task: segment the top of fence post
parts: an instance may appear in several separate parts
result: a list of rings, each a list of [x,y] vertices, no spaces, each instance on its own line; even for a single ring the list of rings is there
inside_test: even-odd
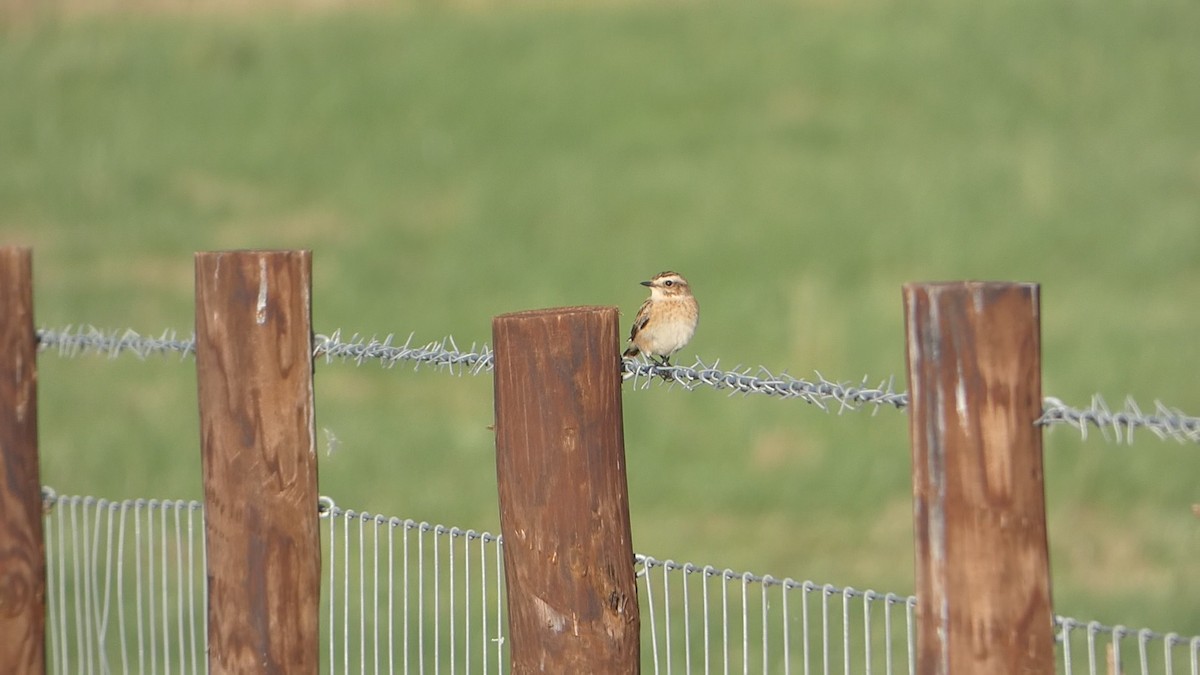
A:
[[[503,535],[513,673],[637,673],[640,666],[640,625],[634,571],[623,439],[618,314],[616,307],[578,307],[507,314],[494,318],[497,473]]]
[[[45,620],[46,584],[41,492],[37,440],[36,337],[33,320],[32,253],[28,247],[0,247],[0,662],[8,673],[45,673]]]
[[[1041,412],[1040,316],[1038,286],[1031,284],[961,282],[904,285],[910,391],[910,433],[912,448],[918,618],[917,672],[923,675],[969,673],[978,674],[1053,673],[1055,668],[1042,465],[1042,431],[1034,424]]]

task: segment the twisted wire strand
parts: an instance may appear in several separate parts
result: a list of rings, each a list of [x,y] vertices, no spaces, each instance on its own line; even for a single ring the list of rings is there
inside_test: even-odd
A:
[[[373,337],[367,338],[355,332],[348,340],[342,340],[341,331],[337,330],[327,336],[318,334],[314,339],[314,356],[325,359],[327,363],[335,360],[352,361],[359,366],[369,362],[378,362],[388,369],[402,362],[411,362],[415,370],[423,366],[431,366],[458,374],[465,373],[475,375],[494,370],[494,352],[486,345],[478,346],[473,343],[470,348],[464,351],[458,348],[453,337],[449,336],[437,341],[414,345],[412,333],[402,344],[394,344],[395,336],[389,333],[383,340]]]
[[[167,329],[158,337],[142,335],[130,329],[123,331],[110,330],[106,331],[90,326],[67,326],[60,330],[40,329],[36,331],[39,352],[56,352],[59,356],[72,357],[91,355],[106,356],[113,359],[126,354],[132,354],[143,360],[152,356],[164,356],[178,353],[182,359],[195,354],[195,334],[179,340],[177,331]]]
[[[1130,397],[1126,397],[1123,409],[1113,411],[1099,394],[1093,396],[1090,405],[1085,408],[1074,408],[1053,397],[1045,397],[1042,414],[1037,423],[1044,426],[1063,425],[1075,427],[1085,440],[1091,427],[1097,428],[1106,440],[1114,440],[1118,443],[1132,443],[1135,429],[1145,429],[1161,439],[1171,439],[1181,442],[1200,442],[1200,418],[1187,415],[1178,409],[1170,408],[1157,399],[1154,403],[1156,411],[1152,414],[1144,414],[1137,403]]]
[[[798,399],[827,412],[844,412],[870,408],[873,415],[881,408],[905,409],[910,401],[908,393],[894,389],[894,378],[887,378],[874,385],[865,377],[857,383],[828,380],[818,371],[812,380],[752,367],[719,368],[720,360],[708,365],[698,358],[692,366],[665,365],[627,358],[622,360],[622,377],[643,390],[656,382],[689,390],[705,387],[742,395],[759,394],[786,399]],[[494,352],[487,344],[460,349],[452,337],[416,344],[412,333],[400,344],[392,333],[381,339],[354,333],[345,339],[339,330],[314,336],[314,357],[330,362],[377,363],[386,368],[411,363],[415,371],[423,366],[458,374],[478,375],[494,370]],[[1153,413],[1147,413],[1130,397],[1119,410],[1111,409],[1100,395],[1095,395],[1087,407],[1071,407],[1055,397],[1045,397],[1042,416],[1035,423],[1044,427],[1067,426],[1076,429],[1085,440],[1094,428],[1109,442],[1132,443],[1135,430],[1144,429],[1159,438],[1200,444],[1200,419],[1155,400]],[[176,330],[165,330],[156,337],[142,335],[132,330],[107,331],[88,326],[68,326],[62,330],[41,329],[36,332],[40,351],[71,357],[99,355],[115,358],[128,353],[141,359],[177,354],[183,359],[195,355],[195,336],[180,338]]]

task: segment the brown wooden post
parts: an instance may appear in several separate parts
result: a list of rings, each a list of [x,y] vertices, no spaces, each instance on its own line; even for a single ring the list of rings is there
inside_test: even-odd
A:
[[[197,253],[196,258],[196,347],[209,591],[209,668],[211,673],[316,673],[318,668],[318,623],[320,584],[320,548],[317,507],[317,462],[315,454],[311,315],[311,255],[309,251]]]
[[[0,662],[3,672],[19,675],[45,673],[45,623],[46,587],[42,505],[37,442],[36,334],[33,321],[32,254],[29,248],[0,246]]]
[[[512,673],[638,673],[640,626],[634,573],[624,449],[617,308],[613,307],[576,307],[508,314],[494,318],[497,471],[509,617]]]
[[[1051,598],[1044,500],[1041,429],[1034,424],[1042,408],[1040,349],[1039,287],[1035,284],[969,283],[909,284],[904,287],[906,319],[916,548],[916,585],[918,602],[917,671],[923,675],[1047,673],[1055,672]]]

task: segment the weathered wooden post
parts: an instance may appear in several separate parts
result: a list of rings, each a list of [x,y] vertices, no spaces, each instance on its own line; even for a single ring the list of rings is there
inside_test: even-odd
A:
[[[618,313],[616,307],[577,307],[507,314],[494,318],[497,472],[509,616],[512,672],[517,675],[529,673],[638,673],[640,626],[633,563],[624,448],[618,337]]]
[[[5,673],[39,675],[45,672],[46,575],[42,508],[37,439],[37,400],[36,337],[33,319],[32,254],[29,248],[0,246],[0,663]]]
[[[1034,424],[1042,409],[1038,285],[966,282],[934,284],[909,284],[904,287],[906,319],[916,550],[916,594],[918,599],[917,672],[923,675],[1050,673],[1055,671],[1042,461],[1042,431]]]
[[[209,670],[213,673],[316,673],[318,668],[320,573],[320,548],[317,507],[317,462],[315,453],[311,313],[311,255],[309,251],[197,253],[196,258],[196,350],[205,508],[209,614]]]

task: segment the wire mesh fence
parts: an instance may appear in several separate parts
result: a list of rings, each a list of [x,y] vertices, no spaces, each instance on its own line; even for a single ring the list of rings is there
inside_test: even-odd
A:
[[[47,564],[48,671],[56,673],[206,673],[206,567],[201,503],[193,501],[127,500],[119,502],[80,496],[59,496],[46,489],[44,527]]]
[[[201,502],[144,499],[113,501],[83,496],[59,496],[49,489],[44,492],[47,571],[48,672],[64,674],[121,673],[207,673],[207,597],[203,513]],[[498,536],[341,509],[324,499],[317,509],[321,518],[324,577],[322,585],[322,663],[327,673],[498,673],[506,671],[503,566]]]
[[[1095,621],[1085,623],[1074,619],[1058,616],[1055,621],[1057,649],[1060,659],[1058,672],[1070,675],[1076,673],[1106,673],[1111,675],[1161,673],[1169,675],[1176,673],[1200,674],[1200,636],[1186,638],[1174,633],[1163,634],[1147,629],[1134,629],[1119,625],[1107,626]]]
[[[492,534],[345,509],[324,498],[317,509],[322,523],[322,665],[327,673],[508,673],[507,624],[501,538]],[[203,513],[200,502],[176,500],[110,500],[60,495],[45,491],[46,518],[48,670],[53,673],[206,673],[206,584]],[[635,561],[642,618],[642,670],[654,673],[914,674],[915,668],[915,597],[637,556]],[[1059,617],[1054,622],[1059,674],[1200,674],[1200,638]]]
[[[326,551],[323,595],[327,609],[327,659],[329,673],[499,673],[508,671],[505,638],[506,622],[502,554],[499,537],[486,533],[342,509],[324,498],[320,510],[324,524],[322,535]]]
[[[755,574],[638,556],[643,608],[648,620],[649,651],[653,672],[709,673],[713,672],[774,673],[912,673],[915,669],[915,597],[884,593]]]
[[[650,660],[644,669],[656,673],[710,673],[883,674],[916,673],[916,597],[857,589],[657,559],[638,555],[644,633],[643,652]],[[1089,622],[1056,615],[1054,625],[1046,628],[1055,632],[1057,672],[1064,675],[1080,673],[1095,675],[1200,673],[1200,638]]]

